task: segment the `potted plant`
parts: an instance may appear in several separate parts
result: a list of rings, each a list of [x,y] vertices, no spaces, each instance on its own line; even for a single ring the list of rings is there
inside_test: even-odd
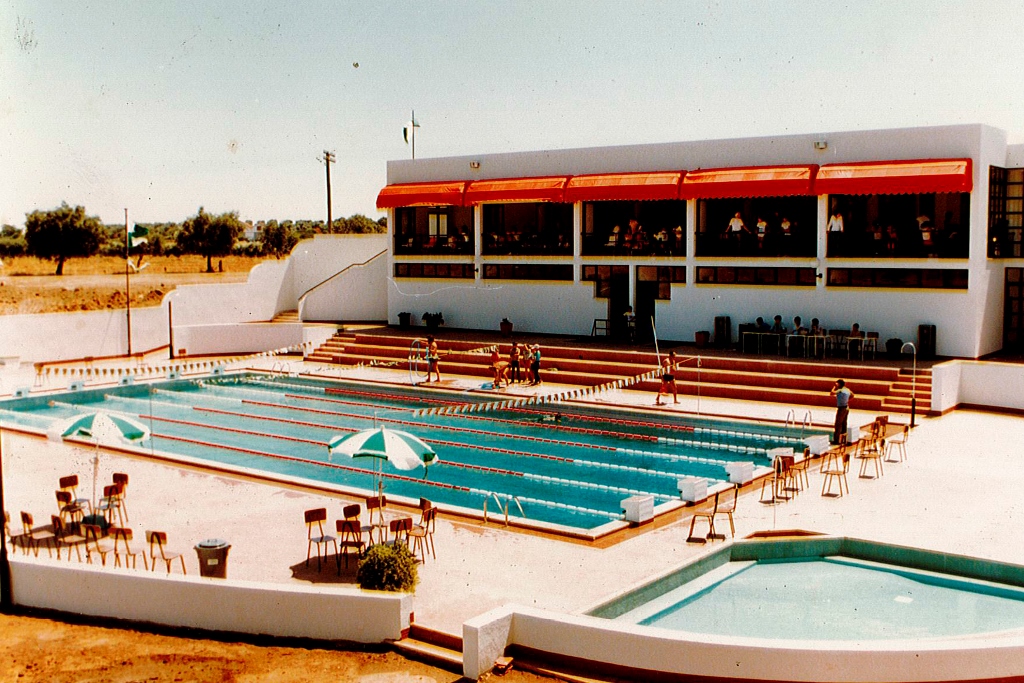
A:
[[[400,312],[398,315],[400,328],[409,328],[411,325],[411,314],[408,312]]]
[[[513,329],[513,323],[506,317],[501,320],[500,325],[500,331],[503,337],[507,337],[511,336]]]
[[[443,316],[441,312],[433,313],[428,312],[423,314],[422,319],[428,330],[432,331],[436,331],[439,326],[444,324]]]

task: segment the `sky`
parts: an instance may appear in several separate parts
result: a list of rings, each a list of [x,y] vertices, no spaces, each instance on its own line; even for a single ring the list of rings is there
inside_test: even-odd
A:
[[[325,149],[337,155],[331,169],[333,217],[362,213],[376,219],[375,197],[386,182],[386,161],[411,158],[401,130],[416,110],[416,158],[740,137],[982,122],[1006,130],[1011,142],[1024,141],[1024,99],[1018,92],[1024,68],[1024,3],[998,0],[941,1],[799,0],[732,1],[492,0],[447,1],[377,0],[343,2],[195,1],[128,2],[0,0],[0,224],[23,225],[26,213],[70,203],[108,223],[137,222],[181,222],[203,207],[209,212],[237,211],[244,220],[326,219]]]

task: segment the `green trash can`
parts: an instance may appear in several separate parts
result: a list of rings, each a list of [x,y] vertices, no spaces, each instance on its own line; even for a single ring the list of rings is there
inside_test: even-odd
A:
[[[222,539],[206,539],[195,546],[198,558],[200,573],[202,577],[226,578],[228,552],[232,546]]]

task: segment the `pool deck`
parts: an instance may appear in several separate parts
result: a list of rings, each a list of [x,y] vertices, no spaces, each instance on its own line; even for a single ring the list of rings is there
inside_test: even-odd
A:
[[[764,530],[802,529],[1024,564],[1024,545],[1018,541],[1024,516],[1024,464],[1019,445],[1024,442],[1024,418],[991,413],[957,411],[942,417],[921,418],[911,435],[907,462],[885,464],[885,475],[878,480],[858,478],[858,460],[850,463],[850,494],[840,498],[820,497],[821,475],[811,467],[809,488],[789,502],[768,505],[758,502],[760,484],[743,490],[736,513],[737,537]],[[460,635],[463,621],[506,603],[577,613],[721,545],[719,541],[708,546],[686,543],[691,515],[676,511],[639,530],[632,530],[595,543],[561,540],[538,534],[504,529],[493,517],[489,524],[441,515],[435,537],[438,557],[420,566],[415,602],[415,622],[436,629]],[[166,530],[171,548],[185,553],[189,574],[199,573],[192,545],[206,538],[222,538],[231,542],[228,577],[269,582],[354,582],[354,563],[338,577],[334,564],[317,573],[315,559],[306,567],[304,509],[327,506],[331,526],[349,499],[184,468],[111,452],[99,453],[99,486],[110,482],[113,471],[129,473],[128,510],[139,548],[146,529]],[[6,506],[16,523],[19,510],[31,511],[40,524],[56,511],[54,492],[59,477],[77,472],[81,480],[79,495],[91,495],[94,450],[11,434],[4,430],[3,451]],[[783,421],[792,407],[800,418],[809,409],[816,424],[830,424],[834,411],[821,408],[707,399],[680,397],[680,405],[654,408],[652,393],[616,390],[592,399],[598,404]],[[333,369],[292,361],[290,371],[409,386],[409,372],[382,368]],[[0,391],[9,395],[14,386],[32,386],[31,368],[5,368],[0,375]],[[568,387],[546,382],[538,387],[516,387],[491,393],[505,398],[558,392]],[[482,390],[481,378],[446,377],[442,387],[458,390]],[[872,422],[875,414],[852,410],[851,426]],[[269,370],[274,360],[265,358],[246,367]]]

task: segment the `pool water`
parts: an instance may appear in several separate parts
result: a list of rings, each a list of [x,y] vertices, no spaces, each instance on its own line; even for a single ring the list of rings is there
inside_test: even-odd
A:
[[[653,495],[656,505],[678,499],[677,480],[684,476],[701,476],[715,482],[726,480],[725,464],[739,460],[767,466],[766,449],[782,446],[802,447],[801,439],[813,432],[761,424],[699,420],[560,406],[547,406],[449,416],[416,414],[420,410],[491,400],[463,392],[431,392],[284,377],[245,375],[66,393],[4,402],[0,415],[3,422],[42,429],[82,412],[101,410],[130,414],[151,425],[153,437],[146,445],[156,451],[370,491],[375,487],[372,461],[329,455],[326,444],[332,436],[382,425],[411,432],[430,443],[442,462],[425,471],[399,472],[385,465],[382,473],[386,494],[431,500],[480,511],[487,499],[490,514],[507,505],[511,516],[578,529],[592,529],[622,517],[621,500],[634,495]]]
[[[764,638],[811,640],[881,640],[954,636],[1024,628],[1024,589],[843,557],[813,559],[730,562],[617,618],[634,623],[697,633]]]

